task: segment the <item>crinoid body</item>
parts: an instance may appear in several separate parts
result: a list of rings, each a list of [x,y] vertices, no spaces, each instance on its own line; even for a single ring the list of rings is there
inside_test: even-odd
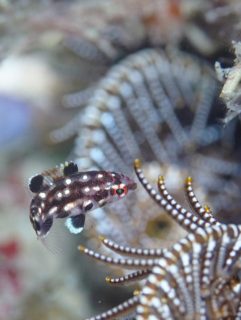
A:
[[[217,82],[210,68],[202,61],[192,56],[176,50],[169,50],[145,49],[129,56],[111,68],[99,83],[87,105],[79,114],[78,118],[61,130],[54,133],[57,141],[63,139],[75,130],[79,131],[71,158],[76,158],[82,169],[96,167],[106,170],[112,169],[129,173],[133,158],[140,157],[150,164],[147,169],[149,178],[155,177],[161,164],[163,174],[168,177],[168,181],[179,181],[187,175],[187,167],[191,174],[195,174],[202,194],[204,185],[215,210],[227,214],[229,219],[239,203],[239,183],[235,178],[240,174],[239,165],[235,163],[235,153],[229,149],[232,144],[232,130],[223,138],[221,126],[216,122],[217,110]],[[178,232],[172,229],[173,223],[162,215],[159,208],[150,205],[150,201],[144,193],[129,198],[124,205],[114,210],[108,207],[108,213],[101,216],[100,220],[106,222],[96,224],[99,232],[132,245],[154,245],[153,238],[159,237],[163,239],[162,227],[167,226],[166,240],[176,240],[175,235],[179,236]],[[123,230],[122,226],[131,218],[135,222]],[[113,226],[107,230],[103,229],[103,224]],[[178,190],[174,191],[179,198]],[[220,195],[219,191],[221,187],[223,191]],[[219,157],[215,156],[218,149]]]
[[[137,320],[184,319],[192,320],[205,319],[241,319],[241,306],[240,302],[241,284],[239,275],[241,252],[241,226],[232,224],[225,225],[219,222],[214,218],[210,209],[201,205],[193,191],[191,178],[186,179],[186,194],[193,211],[188,211],[173,199],[166,189],[163,176],[158,178],[158,192],[149,184],[140,167],[140,161],[136,159],[135,164],[136,175],[150,197],[161,207],[180,225],[189,233],[168,249],[161,248],[153,249],[133,248],[119,245],[110,240],[102,238],[102,243],[113,251],[123,255],[128,255],[130,258],[114,258],[106,256],[80,246],[80,251],[108,265],[120,266],[125,269],[137,269],[137,271],[119,278],[106,278],[110,284],[122,284],[146,278],[145,284],[141,287],[140,293],[118,306],[104,313],[89,319],[96,320],[116,319],[124,313],[135,310]]]

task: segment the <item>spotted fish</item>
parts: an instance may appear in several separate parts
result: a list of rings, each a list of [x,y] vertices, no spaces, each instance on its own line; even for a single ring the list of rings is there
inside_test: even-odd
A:
[[[108,203],[111,203],[125,197],[129,191],[136,189],[137,185],[133,180],[120,173],[104,171],[95,171],[79,172],[77,164],[70,162],[64,166],[47,171],[32,177],[29,182],[29,188],[35,195],[31,202],[30,209],[30,220],[36,233],[39,238],[43,238],[47,236],[56,218],[66,218],[65,224],[71,233],[78,234],[83,230],[85,221],[85,216],[87,212],[103,206]]]

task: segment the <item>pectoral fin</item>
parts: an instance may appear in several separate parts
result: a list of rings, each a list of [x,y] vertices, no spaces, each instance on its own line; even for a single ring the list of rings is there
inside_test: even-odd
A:
[[[80,233],[83,230],[85,221],[85,214],[81,214],[67,218],[65,224],[67,228],[68,228],[71,233],[76,234]]]
[[[41,232],[42,236],[46,236],[50,230],[53,224],[53,219],[52,217],[48,217],[44,222],[41,227]]]

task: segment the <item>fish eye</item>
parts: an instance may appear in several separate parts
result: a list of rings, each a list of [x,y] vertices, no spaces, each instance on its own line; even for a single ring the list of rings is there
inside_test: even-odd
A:
[[[64,176],[68,176],[70,175],[78,172],[78,168],[77,164],[74,163],[74,162],[70,162],[64,167],[63,172]]]
[[[116,194],[120,197],[124,197],[128,192],[128,189],[126,185],[122,184],[118,185],[113,187],[114,191],[114,194]]]
[[[116,190],[116,192],[118,195],[122,195],[124,193],[124,189],[122,188],[120,188]]]
[[[31,192],[36,193],[38,193],[41,189],[43,185],[43,176],[39,174],[34,176],[30,179],[29,186],[29,188]]]

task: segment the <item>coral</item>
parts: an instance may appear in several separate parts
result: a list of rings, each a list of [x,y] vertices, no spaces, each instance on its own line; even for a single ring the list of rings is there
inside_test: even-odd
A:
[[[194,212],[188,211],[175,201],[166,189],[163,176],[159,177],[158,182],[159,194],[149,183],[141,170],[140,161],[136,159],[135,164],[136,175],[150,197],[161,207],[165,208],[166,212],[180,225],[188,231],[187,236],[180,240],[169,248],[149,249],[141,249],[122,246],[102,237],[102,243],[113,251],[123,255],[128,255],[130,258],[113,258],[99,254],[82,246],[79,246],[80,251],[108,265],[116,265],[128,269],[140,269],[135,272],[120,278],[107,278],[108,282],[114,284],[123,284],[133,280],[137,281],[141,278],[146,278],[139,294],[114,308],[88,320],[114,319],[124,313],[136,309],[136,319],[140,320],[151,319],[225,319],[240,319],[240,294],[241,285],[239,275],[241,247],[240,246],[241,226],[232,224],[225,225],[216,220],[209,209],[201,206],[193,191],[191,178],[186,179],[186,193]]]

